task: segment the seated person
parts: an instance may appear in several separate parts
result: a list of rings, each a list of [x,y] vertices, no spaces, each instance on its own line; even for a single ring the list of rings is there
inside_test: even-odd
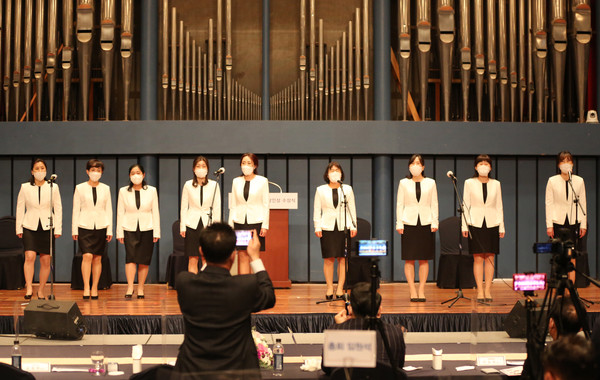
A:
[[[259,256],[260,242],[254,230],[247,251],[251,260],[250,265],[254,274],[231,276],[230,272],[236,253],[236,236],[233,229],[225,223],[214,223],[201,231],[200,240],[201,252],[207,264],[204,270],[196,274],[186,271],[179,274],[176,279],[176,286],[179,305],[183,315],[185,331],[184,341],[180,347],[173,375],[180,374],[181,378],[190,379],[186,374],[230,370],[243,370],[260,371],[256,348],[251,334],[251,314],[275,306],[275,296],[272,283]]]
[[[548,327],[548,331],[553,340],[557,340],[560,336],[577,334],[582,328],[579,322],[579,319],[575,308],[570,297],[562,296],[556,297],[555,302],[549,316]]]
[[[591,343],[583,337],[578,335],[566,335],[559,338],[548,346],[542,357],[544,380],[570,380],[574,379],[581,380],[592,380],[596,378],[596,373],[598,369],[598,364],[596,361]]]
[[[364,282],[359,282],[353,286],[350,296],[350,306],[348,306],[348,314],[344,308],[334,316],[335,324],[329,327],[329,329],[342,330],[363,330],[367,329],[365,324],[371,311],[371,284]],[[400,369],[404,366],[406,346],[405,345],[402,327],[388,323],[382,323],[384,331],[389,343],[391,355],[395,360],[395,365]],[[377,330],[377,362],[386,364],[392,366],[387,354],[381,334]],[[378,292],[376,295],[376,309],[379,318],[380,307],[382,298]],[[323,371],[329,375],[334,369],[322,366]]]

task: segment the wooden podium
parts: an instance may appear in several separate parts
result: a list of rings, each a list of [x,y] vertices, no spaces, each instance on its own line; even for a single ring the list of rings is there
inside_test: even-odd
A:
[[[297,209],[297,193],[270,193],[270,216],[269,229],[265,241],[265,251],[261,253],[261,258],[270,277],[275,288],[291,288],[291,283],[289,276],[289,209]]]

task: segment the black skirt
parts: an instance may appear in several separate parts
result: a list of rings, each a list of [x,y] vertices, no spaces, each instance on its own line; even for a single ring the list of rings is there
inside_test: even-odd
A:
[[[153,238],[153,230],[145,231],[140,231],[139,229],[136,231],[124,231],[124,242],[126,253],[126,263],[132,263],[146,265],[150,265],[152,257],[154,245]]]
[[[322,254],[322,258],[329,258],[344,257],[344,253],[345,251],[344,246],[345,238],[345,234],[344,230],[338,230],[336,225],[334,231],[322,231],[322,237],[320,238],[320,242]]]
[[[404,224],[404,232],[401,237],[402,260],[430,260],[434,259],[435,253],[435,234],[431,230],[431,225],[421,225],[419,219],[416,226]]]
[[[185,256],[190,257],[196,257],[200,256],[199,250],[200,244],[200,234],[204,227],[201,217],[200,219],[197,228],[195,229],[186,226],[186,231],[184,247]]]
[[[39,222],[38,227],[36,231],[30,230],[26,228],[23,228],[23,237],[24,251],[33,251],[37,254],[50,254],[50,230],[43,230],[42,227],[41,222]],[[52,235],[52,244],[55,249],[55,239]]]
[[[261,245],[260,250],[261,252],[265,251],[265,237],[263,237],[259,236],[260,231],[262,226],[262,223],[250,224],[246,223],[242,224],[234,223],[234,230],[255,230],[259,238],[260,243]]]
[[[107,229],[97,229],[91,230],[78,227],[78,240],[79,248],[82,254],[90,253],[94,255],[104,255],[106,251],[106,245]]]
[[[499,226],[488,228],[484,219],[481,229],[473,226],[468,226],[471,233],[471,238],[469,238],[469,254],[477,254],[486,253],[499,254]]]

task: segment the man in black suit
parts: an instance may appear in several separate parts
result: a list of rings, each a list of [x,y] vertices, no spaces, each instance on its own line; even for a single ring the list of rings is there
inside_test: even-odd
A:
[[[181,346],[175,367],[175,374],[205,373],[212,371],[239,370],[251,370],[246,372],[259,372],[259,366],[256,349],[251,333],[251,313],[274,307],[275,297],[272,283],[259,256],[260,242],[254,231],[247,250],[250,257],[253,274],[234,276],[229,275],[236,253],[236,235],[229,225],[222,223],[215,223],[203,229],[200,239],[201,251],[207,263],[207,267],[197,274],[182,272],[176,277],[176,286],[180,308],[183,314],[185,330],[184,342]]]
[[[371,284],[364,282],[358,282],[352,289],[350,296],[350,305],[348,308],[348,314],[344,308],[338,313],[334,317],[336,323],[329,327],[329,329],[342,330],[363,330],[367,328],[366,324],[367,318],[371,312]],[[404,366],[406,348],[402,328],[401,326],[382,322],[383,329],[389,343],[390,353],[395,362],[394,364],[400,369]],[[377,362],[392,365],[387,354],[381,334],[377,331],[376,339],[377,341]],[[376,309],[378,314],[382,299],[378,292],[376,295]],[[323,366],[322,369],[326,374],[330,374],[333,368]]]

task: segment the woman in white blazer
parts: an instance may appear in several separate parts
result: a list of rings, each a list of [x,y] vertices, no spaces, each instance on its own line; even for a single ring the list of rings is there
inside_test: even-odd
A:
[[[426,300],[424,292],[429,270],[429,261],[435,258],[435,233],[439,227],[437,189],[435,180],[425,177],[424,171],[425,165],[423,157],[419,154],[414,154],[408,161],[409,175],[399,182],[397,196],[396,217],[396,231],[402,235],[402,258],[405,262],[404,271],[409,286],[410,302],[425,302]],[[415,260],[419,260],[419,290],[415,288]]]
[[[209,163],[207,159],[203,156],[199,156],[194,159],[192,168],[194,177],[185,183],[182,191],[180,217],[180,234],[185,240],[185,253],[188,258],[188,271],[194,273],[198,273],[198,266],[200,254],[200,233],[204,227],[214,222],[220,222],[221,218],[221,202],[220,189],[217,182],[208,179]]]
[[[345,272],[345,259],[344,255],[345,229],[349,229],[351,238],[357,235],[355,197],[351,186],[341,183],[345,178],[341,165],[335,161],[329,163],[324,173],[323,178],[326,184],[317,187],[314,200],[314,212],[313,216],[315,235],[320,238],[321,251],[324,262],[323,270],[327,286],[326,299],[333,299],[333,280],[334,266],[336,258],[338,262],[338,285],[335,293],[337,298],[341,298],[344,294]],[[344,195],[347,202],[346,216],[344,214]]]
[[[73,199],[72,234],[73,239],[78,242],[82,255],[81,270],[84,284],[83,299],[98,299],[98,284],[102,270],[102,258],[106,251],[106,243],[112,240],[112,218],[113,214],[110,190],[109,186],[99,182],[104,169],[103,161],[92,159],[86,163],[86,170],[89,180],[76,186]],[[92,285],[90,291],[90,274],[92,274]]]
[[[62,208],[59,188],[57,184],[52,185],[52,205],[50,201],[51,189],[50,185],[46,180],[47,166],[44,160],[38,158],[33,161],[30,181],[22,184],[17,198],[16,217],[16,233],[18,237],[23,239],[25,257],[24,270],[26,289],[25,299],[31,299],[33,292],[33,280],[36,255],[40,255],[39,287],[37,293],[38,299],[45,299],[44,290],[50,271],[50,232],[49,219],[52,212],[54,228],[54,236],[51,241],[54,247],[54,239],[60,237],[62,233]]]
[[[495,255],[499,254],[499,238],[503,238],[505,234],[501,188],[500,182],[489,177],[492,166],[491,158],[484,154],[476,157],[474,162],[475,172],[473,178],[467,179],[464,184],[464,193],[463,197],[465,213],[462,224],[462,232],[464,237],[469,237],[469,250],[474,258],[473,270],[477,288],[477,301],[482,302],[492,302],[491,289],[495,266],[494,261]],[[485,289],[483,285],[484,270],[485,268]]]
[[[134,281],[137,265],[138,283],[138,299],[144,299],[144,286],[152,256],[154,245],[160,238],[160,221],[157,191],[155,187],[146,184],[144,168],[139,164],[133,164],[129,170],[130,182],[128,186],[122,187],[119,192],[117,210],[117,238],[119,242],[125,245],[126,253],[126,275],[128,286],[125,298],[132,298],[134,290]]]
[[[545,201],[547,234],[551,238],[557,237],[562,232],[561,238],[570,240],[574,243],[577,250],[581,251],[587,230],[587,207],[585,185],[583,178],[572,173],[573,169],[573,157],[571,153],[567,151],[562,151],[557,156],[557,166],[561,173],[549,178],[547,183]],[[573,189],[579,198],[579,202],[580,208],[574,201]],[[568,277],[574,282],[575,280],[575,272],[571,270]],[[575,259],[572,259],[573,264],[575,265]],[[568,182],[571,177],[571,183]]]
[[[269,228],[269,217],[270,213],[269,204],[269,188],[268,179],[257,174],[257,168],[259,164],[257,156],[252,153],[246,153],[241,156],[240,164],[243,175],[233,179],[229,210],[229,224],[236,230],[256,230],[261,244],[261,251],[265,251],[265,237]],[[250,258],[245,250],[238,250],[239,274],[246,274],[250,273]]]

